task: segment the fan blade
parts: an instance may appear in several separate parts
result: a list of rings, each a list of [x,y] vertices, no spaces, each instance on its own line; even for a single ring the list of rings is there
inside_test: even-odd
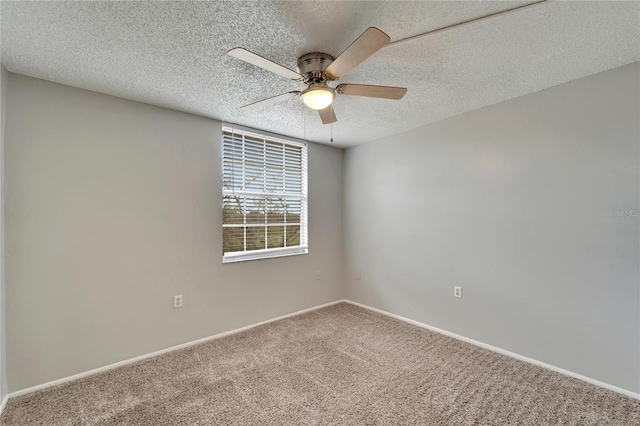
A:
[[[300,91],[292,91],[287,93],[286,93],[269,98],[258,101],[254,103],[249,104],[239,108],[244,111],[250,111],[271,105],[276,103],[281,102],[300,95]]]
[[[235,48],[228,51],[227,54],[251,64],[259,67],[271,72],[293,80],[297,80],[302,79],[302,76],[296,72],[256,54],[242,48]]]
[[[334,110],[333,105],[330,105],[324,109],[318,111],[323,124],[329,124],[337,121]]]
[[[343,52],[325,69],[325,73],[334,79],[338,79],[346,74],[391,41],[390,37],[379,29],[374,27],[370,27]]]
[[[381,98],[400,100],[407,92],[407,88],[371,85],[351,84],[341,84],[336,87],[336,92],[340,94],[347,95]]]

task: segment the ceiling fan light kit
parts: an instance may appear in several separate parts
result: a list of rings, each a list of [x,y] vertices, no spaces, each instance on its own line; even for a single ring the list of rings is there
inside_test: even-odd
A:
[[[321,110],[330,106],[334,100],[335,94],[334,89],[320,84],[316,85],[312,85],[301,93],[301,97],[304,104],[310,108],[316,110]]]
[[[336,88],[330,87],[328,83],[339,79],[390,42],[389,36],[375,27],[370,27],[343,52],[336,58],[328,54],[320,52],[308,53],[298,58],[297,65],[298,73],[242,48],[235,48],[229,51],[229,55],[284,77],[307,84],[308,88],[302,91],[294,91],[272,97],[241,107],[242,110],[252,110],[286,100],[296,96],[300,96],[304,104],[310,108],[318,111],[323,124],[329,124],[337,121],[332,105],[336,94],[381,98],[399,100],[406,94],[407,89],[398,87],[352,84],[340,84]]]

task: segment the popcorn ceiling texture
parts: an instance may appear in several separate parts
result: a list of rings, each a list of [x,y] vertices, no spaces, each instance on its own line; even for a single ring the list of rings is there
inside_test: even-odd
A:
[[[429,425],[437,426],[482,425],[640,425],[640,402],[608,390],[345,303],[332,306],[264,325],[230,336],[162,355],[38,392],[10,399],[0,421],[0,425],[134,425]]]
[[[297,99],[256,111],[241,112],[239,106],[292,90],[300,90],[305,86],[274,75],[224,54],[233,47],[244,47],[295,70],[297,57],[310,51],[322,51],[336,56],[369,26],[376,26],[388,33],[393,41],[529,3],[525,2],[255,2],[244,1],[212,2],[21,2],[0,2],[2,63],[9,71],[108,94],[323,143],[329,143],[331,126],[321,124],[317,113],[304,107]],[[339,96],[334,105],[339,121],[332,126],[335,145],[344,147],[375,140],[445,118],[640,60],[640,3],[636,2],[552,2],[380,51],[339,82],[404,86],[410,90],[402,101]]]

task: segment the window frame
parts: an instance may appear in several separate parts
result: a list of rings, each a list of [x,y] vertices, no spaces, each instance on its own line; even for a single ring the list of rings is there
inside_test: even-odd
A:
[[[222,239],[222,247],[223,251],[222,264],[298,255],[308,254],[308,143],[304,141],[232,124],[224,123],[221,134],[221,170],[222,180],[221,184],[222,198],[231,195],[245,197],[268,197],[300,200],[300,246],[269,248],[255,250],[230,252],[224,253],[224,231]],[[301,154],[301,170],[300,193],[272,193],[261,191],[243,189],[239,191],[235,189],[235,185],[230,189],[225,188],[224,178],[225,168],[225,136],[228,132],[232,134],[234,138],[238,136],[248,137],[274,143],[300,148]],[[222,223],[222,229],[233,227],[228,224]],[[265,225],[267,228],[268,220]]]

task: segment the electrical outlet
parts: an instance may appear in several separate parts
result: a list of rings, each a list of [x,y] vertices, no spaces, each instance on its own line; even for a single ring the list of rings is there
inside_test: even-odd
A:
[[[357,280],[361,280],[361,270],[357,269],[359,270],[356,270],[356,278]]]
[[[174,298],[174,308],[178,308],[182,307],[183,302],[182,295],[175,295]]]
[[[454,297],[458,298],[462,298],[462,287],[458,286],[454,286]]]
[[[320,271],[318,270],[316,271],[315,272],[315,278],[316,280],[320,280]]]

